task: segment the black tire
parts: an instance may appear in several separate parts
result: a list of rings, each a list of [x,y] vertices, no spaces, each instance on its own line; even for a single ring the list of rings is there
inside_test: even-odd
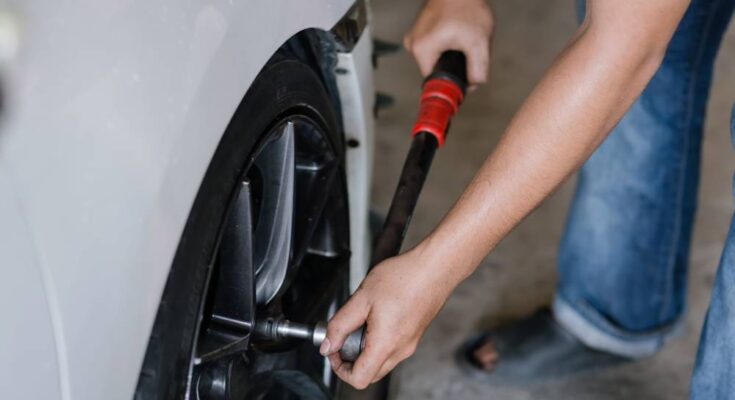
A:
[[[263,134],[279,119],[295,110],[311,115],[324,129],[339,160],[340,178],[344,182],[344,140],[336,122],[331,100],[321,80],[312,68],[301,61],[277,54],[261,72],[237,109],[211,161],[187,221],[162,297],[151,335],[135,394],[135,399],[183,399],[187,392],[187,377],[203,306],[211,268],[228,207],[239,178]]]

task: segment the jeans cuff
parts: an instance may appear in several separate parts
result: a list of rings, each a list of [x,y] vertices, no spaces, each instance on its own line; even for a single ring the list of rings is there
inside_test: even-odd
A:
[[[665,342],[680,335],[683,330],[683,318],[679,318],[675,323],[668,325],[664,328],[643,333],[629,333],[612,326],[600,316],[590,315],[590,319],[557,294],[554,299],[553,306],[553,314],[556,321],[564,328],[589,348],[629,358],[643,358],[654,354],[662,347]],[[608,325],[603,327],[598,325]]]

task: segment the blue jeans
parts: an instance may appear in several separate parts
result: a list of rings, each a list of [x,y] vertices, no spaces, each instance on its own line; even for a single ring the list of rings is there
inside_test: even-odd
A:
[[[685,306],[687,263],[696,204],[703,124],[715,56],[735,6],[735,0],[693,0],[671,41],[661,66],[645,90],[606,140],[581,169],[565,232],[560,247],[558,263],[560,278],[554,302],[554,314],[557,320],[589,346],[625,356],[641,357],[653,354],[668,339],[677,333]],[[735,222],[726,241],[701,339],[691,386],[691,399],[735,398]],[[735,143],[735,119],[732,137]]]

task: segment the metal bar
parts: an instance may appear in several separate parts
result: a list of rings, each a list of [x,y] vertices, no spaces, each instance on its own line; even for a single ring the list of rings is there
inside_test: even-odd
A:
[[[384,260],[398,254],[402,245],[407,230],[436,151],[438,143],[433,135],[425,132],[421,132],[415,136],[408,154],[382,231],[377,240],[371,262],[372,267]]]

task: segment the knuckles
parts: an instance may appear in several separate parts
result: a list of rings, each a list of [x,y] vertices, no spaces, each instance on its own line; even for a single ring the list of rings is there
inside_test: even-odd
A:
[[[406,359],[410,357],[416,352],[417,348],[417,344],[414,340],[405,345],[399,350],[395,353],[401,361]]]
[[[344,330],[341,325],[339,321],[331,321],[327,326],[327,328],[326,337],[333,341],[344,333]]]
[[[411,356],[416,352],[417,348],[417,343],[413,342],[415,343],[411,343],[406,349],[404,355],[404,359],[407,358]]]

